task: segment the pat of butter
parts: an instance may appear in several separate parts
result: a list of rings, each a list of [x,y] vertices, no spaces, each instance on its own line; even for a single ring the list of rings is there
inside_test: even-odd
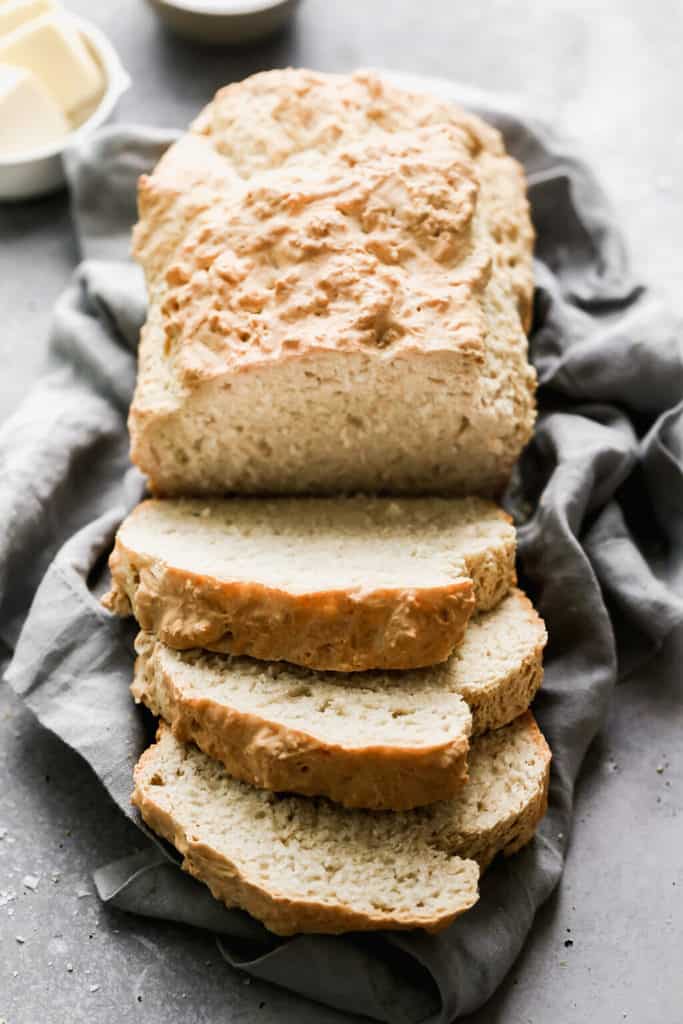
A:
[[[60,14],[47,14],[26,23],[0,39],[0,63],[10,64],[28,69],[38,77],[68,117],[76,121],[84,108],[91,108],[101,92],[103,84],[100,69],[91,55],[78,31],[76,23],[67,16]]]
[[[0,35],[8,33],[34,18],[56,10],[57,6],[55,0],[8,0],[0,5]]]
[[[0,156],[14,155],[48,145],[61,139],[70,131],[70,126],[62,111],[37,77],[31,72],[22,68],[0,65]]]

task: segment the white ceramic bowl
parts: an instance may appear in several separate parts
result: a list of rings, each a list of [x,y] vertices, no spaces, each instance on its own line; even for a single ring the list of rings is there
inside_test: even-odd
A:
[[[105,91],[96,109],[77,129],[62,138],[57,143],[5,157],[0,156],[0,201],[17,200],[37,197],[55,191],[64,185],[65,180],[62,156],[64,151],[74,140],[106,123],[110,118],[118,101],[131,82],[110,42],[98,28],[84,19],[74,18],[82,37],[103,72],[105,83]]]
[[[246,45],[275,33],[292,17],[300,0],[148,0],[162,21],[175,33],[189,40],[211,45]]]

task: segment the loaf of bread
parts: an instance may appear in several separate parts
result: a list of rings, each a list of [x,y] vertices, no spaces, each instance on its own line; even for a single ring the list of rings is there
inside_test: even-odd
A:
[[[242,907],[277,934],[419,928],[438,931],[476,902],[479,871],[500,851],[511,854],[531,838],[545,810],[550,753],[530,713],[476,741],[471,754],[470,779],[458,797],[420,810],[398,813],[345,810],[322,799],[278,795],[246,785],[228,775],[223,766],[191,745],[184,745],[162,724],[156,743],[143,754],[136,769],[133,800],[148,825],[175,846],[183,856],[183,868],[208,885],[214,895],[229,906]]]
[[[405,810],[453,796],[466,779],[466,758],[473,715],[477,732],[504,725],[527,709],[542,679],[542,652],[546,638],[544,626],[525,596],[516,590],[492,611],[480,614],[470,622],[464,642],[444,665],[405,672],[327,673],[194,650],[186,652],[174,651],[147,633],[139,634],[133,696],[166,721],[180,741],[193,741],[201,750],[224,763],[230,774],[252,784],[276,791],[325,796],[348,807]]]
[[[505,151],[498,132],[454,106],[392,87],[371,73],[337,76],[292,69],[263,73],[221,90],[185,136],[169,149],[152,175],[141,179],[134,253],[146,272],[150,310],[141,338],[139,379],[129,419],[133,458],[158,496],[240,493],[294,494],[356,492],[498,495],[534,425],[535,373],[528,363],[526,336],[531,314],[533,237],[522,169]]]
[[[352,671],[417,667],[443,661],[461,641],[472,610],[494,608],[515,582],[515,532],[506,513],[485,499],[357,498],[306,498],[190,500],[172,499],[145,501],[121,524],[110,561],[113,587],[104,604],[121,614],[134,613],[141,627],[176,649],[199,647],[269,660],[283,660],[323,670]]]

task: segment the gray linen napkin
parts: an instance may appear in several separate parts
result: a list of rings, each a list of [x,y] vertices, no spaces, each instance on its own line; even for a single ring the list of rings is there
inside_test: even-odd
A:
[[[527,167],[537,240],[535,320],[530,349],[540,377],[538,426],[507,499],[519,525],[519,575],[550,627],[545,683],[534,709],[554,752],[549,811],[536,839],[523,853],[494,865],[483,879],[478,906],[437,937],[416,933],[277,939],[244,913],[219,906],[204,887],[179,871],[174,853],[150,836],[149,849],[97,871],[97,889],[103,902],[139,914],[180,921],[216,932],[225,958],[235,966],[335,1007],[396,1023],[446,1022],[476,1009],[493,993],[519,952],[537,910],[559,881],[570,830],[574,782],[587,747],[604,721],[607,703],[619,675],[650,657],[683,622],[683,362],[680,327],[651,292],[632,280],[618,230],[604,196],[589,170],[545,127],[488,97],[435,80],[393,75],[398,82],[461,100],[500,127],[511,150]],[[0,637],[17,648],[7,678],[40,720],[86,759],[123,812],[146,831],[129,804],[132,766],[151,736],[153,722],[129,698],[133,627],[110,616],[97,601],[106,583],[106,559],[117,524],[143,493],[145,483],[128,464],[125,417],[134,382],[136,344],[146,305],[141,273],[126,258],[137,174],[153,165],[172,135],[114,128],[86,142],[69,158],[75,217],[84,260],[55,310],[50,370],[0,431]]]

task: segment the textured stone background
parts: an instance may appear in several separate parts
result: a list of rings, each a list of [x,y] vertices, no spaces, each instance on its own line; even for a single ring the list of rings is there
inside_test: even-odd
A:
[[[119,108],[118,119],[180,128],[222,83],[274,65],[299,64],[332,71],[370,65],[443,75],[517,96],[576,140],[606,183],[630,241],[636,268],[683,313],[681,238],[683,234],[683,9],[677,0],[483,0],[475,5],[444,0],[344,0],[305,0],[293,30],[267,45],[241,53],[204,50],[181,43],[164,33],[142,0],[72,0],[70,7],[97,22],[110,36],[135,82]],[[77,757],[39,727],[0,683],[0,1019],[8,1024],[238,1022],[325,1024],[349,1019],[238,975],[222,963],[210,935],[102,911],[92,892],[91,870],[138,847],[140,834],[123,820]],[[561,889],[540,915],[524,952],[498,995],[470,1024],[572,1024],[576,1021],[675,1024],[683,1020],[683,839],[680,693],[660,691],[656,664],[619,688],[608,727],[593,747],[581,779],[571,854]],[[77,260],[65,196],[0,209],[0,418],[10,414],[43,361],[51,308]],[[680,658],[682,652],[668,651],[661,657]]]

